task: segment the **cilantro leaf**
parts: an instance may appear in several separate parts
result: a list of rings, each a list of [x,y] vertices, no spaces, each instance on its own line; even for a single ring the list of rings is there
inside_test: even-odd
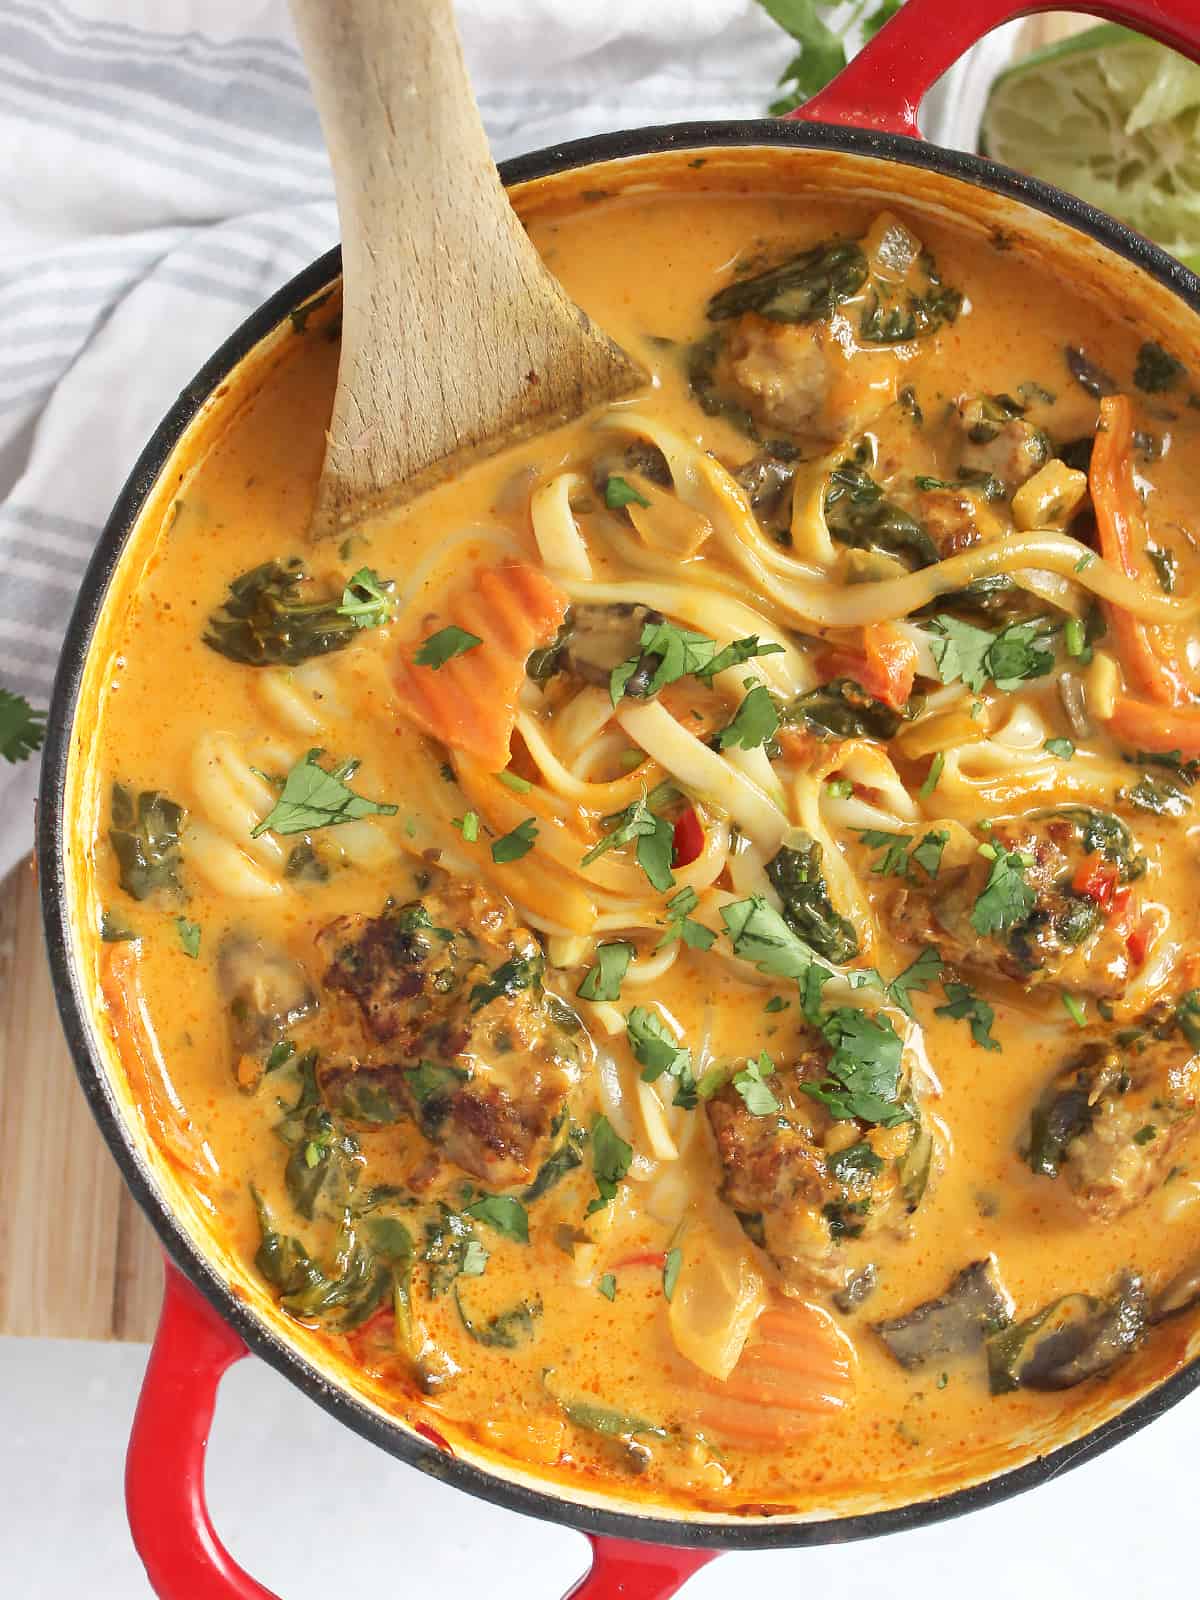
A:
[[[957,1020],[961,1019],[969,1021],[972,1038],[976,1044],[988,1051],[999,1051],[1002,1047],[992,1036],[990,1031],[994,1018],[994,1010],[965,983],[953,981],[942,981],[947,1003],[935,1008],[935,1014]]]
[[[45,737],[45,712],[34,708],[23,696],[0,688],[0,753],[10,764],[23,761],[40,749]]]
[[[910,997],[913,992],[923,992],[942,974],[942,962],[940,954],[934,946],[928,946],[912,963],[895,977],[886,987],[886,994],[909,1018],[914,1015]]]
[[[748,690],[730,723],[718,732],[717,739],[722,750],[735,745],[747,750],[757,748],[773,738],[779,727],[779,718],[775,703],[765,685],[757,683]]]
[[[450,660],[482,645],[483,639],[455,625],[450,625],[427,637],[413,657],[414,663],[438,670]]]
[[[175,925],[178,935],[180,944],[185,954],[193,959],[198,959],[202,933],[201,924],[190,922],[183,916],[177,916],[175,920]]]
[[[627,1034],[632,1053],[643,1070],[641,1074],[643,1081],[654,1082],[665,1074],[676,1079],[675,1104],[690,1109],[695,1103],[695,1083],[690,1049],[679,1044],[671,1030],[657,1014],[644,1007],[634,1007],[627,1016]]]
[[[371,815],[394,815],[398,808],[394,804],[373,801],[353,793],[344,780],[352,776],[358,765],[356,761],[346,761],[331,770],[321,768],[317,759],[323,752],[317,748],[312,750],[288,772],[280,797],[271,811],[250,833],[254,839],[269,830],[282,835],[295,834],[344,823]]]
[[[976,900],[970,915],[971,924],[981,936],[1002,932],[1024,921],[1033,909],[1037,896],[1025,877],[1025,859],[1020,852],[1011,852],[988,847],[993,850],[991,871],[984,889]]]
[[[822,1084],[803,1083],[804,1092],[826,1106],[836,1120],[855,1119],[889,1127],[911,1119],[911,1110],[898,1102],[903,1045],[887,1017],[873,1017],[847,1006],[828,1013],[820,1026],[823,1034],[834,1050],[827,1066],[827,1078]]]
[[[385,625],[391,618],[391,597],[389,592],[394,586],[390,580],[383,580],[371,569],[364,566],[352,575],[344,588],[341,601],[337,608],[337,615],[348,617],[356,628],[370,628]]]
[[[771,115],[782,115],[802,104],[833,78],[846,64],[845,46],[818,14],[816,0],[759,0],[764,9],[800,46],[800,53],[788,64],[779,80],[780,87],[792,86],[785,95],[771,104],[768,109]]]
[[[489,1196],[482,1197],[464,1208],[463,1215],[484,1223],[506,1237],[520,1243],[529,1243],[528,1214],[522,1202],[513,1196]]]
[[[520,859],[532,849],[538,833],[535,817],[528,817],[507,834],[495,840],[491,847],[492,860],[497,864],[506,864]]]
[[[1028,679],[1048,674],[1053,666],[1053,651],[1047,638],[1053,627],[1042,621],[1013,623],[995,634],[942,613],[934,620],[930,646],[941,681],[950,684],[960,680],[975,693],[981,692],[990,679],[1000,691],[1011,692]]]
[[[610,676],[610,697],[614,708],[627,692],[638,698],[648,698],[657,694],[661,689],[687,675],[701,673],[717,655],[717,644],[710,638],[665,620],[644,624],[637,654],[614,668]],[[628,686],[636,673],[639,679],[632,691]]]
[[[614,825],[581,859],[580,865],[585,867],[608,850],[636,841],[636,857],[639,865],[654,888],[661,893],[675,885],[671,870],[674,842],[673,824],[652,812],[649,799],[644,792],[639,799],[612,820]]]
[[[607,1272],[600,1277],[597,1286],[599,1292],[611,1302],[615,1299],[617,1288],[617,1281],[615,1275],[611,1272]]]
[[[782,916],[762,896],[752,896],[744,900],[728,904],[721,908],[721,917],[736,955],[754,964],[758,970],[770,976],[804,980],[811,969],[816,967],[828,974],[828,969],[821,967],[812,948],[796,934]]]
[[[593,1123],[591,1135],[591,1148],[593,1172],[598,1192],[587,1208],[588,1215],[605,1208],[615,1198],[618,1183],[627,1175],[632,1159],[632,1147],[618,1136],[605,1115],[599,1114]]]
[[[757,1059],[748,1061],[744,1069],[734,1075],[732,1083],[751,1114],[757,1116],[772,1115],[780,1111],[780,1103],[765,1080],[776,1072],[775,1064],[764,1049]]]
[[[945,830],[932,830],[914,842],[912,835],[869,829],[861,831],[860,836],[864,844],[873,849],[883,848],[885,853],[871,870],[877,875],[915,878],[914,864],[919,865],[930,878],[937,878],[942,856],[950,836]]]
[[[642,507],[649,507],[650,501],[624,478],[617,475],[610,475],[606,482],[604,499],[606,507],[613,510],[620,509],[630,504],[635,504]]]
[[[1050,738],[1045,741],[1044,747],[1047,752],[1064,761],[1068,761],[1073,758],[1075,751],[1075,745],[1067,738]]]
[[[579,997],[593,1001],[613,1002],[620,998],[621,984],[635,955],[634,945],[628,941],[614,941],[598,945],[596,949],[596,964],[590,967],[576,991]]]
[[[706,666],[694,670],[694,675],[709,685],[716,675],[734,666],[740,665],[750,659],[783,652],[784,647],[776,642],[760,643],[758,636],[752,635],[732,642],[713,656]]]
[[[698,896],[694,888],[687,887],[677,892],[667,903],[669,918],[664,934],[655,948],[662,949],[679,937],[689,947],[708,951],[717,936],[712,930],[690,917],[698,902]]]

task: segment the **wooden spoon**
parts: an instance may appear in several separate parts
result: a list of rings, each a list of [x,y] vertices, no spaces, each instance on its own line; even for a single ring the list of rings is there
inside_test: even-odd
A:
[[[312,525],[313,537],[327,536],[426,487],[466,458],[495,449],[516,435],[562,422],[644,384],[646,375],[570,300],[542,262],[509,204],[495,168],[464,66],[450,0],[290,0],[333,167],[343,250],[344,304],[338,382]]]

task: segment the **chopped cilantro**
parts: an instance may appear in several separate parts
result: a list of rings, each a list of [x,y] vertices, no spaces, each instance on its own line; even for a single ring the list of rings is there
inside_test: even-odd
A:
[[[768,1013],[778,1013],[788,1008],[790,1003],[781,996],[777,995],[771,997],[766,1003],[763,1010]]]
[[[689,1108],[695,1105],[695,1084],[690,1050],[678,1043],[673,1033],[657,1014],[644,1007],[634,1007],[627,1016],[627,1035],[633,1055],[642,1068],[641,1078],[647,1082],[654,1082],[665,1074],[677,1080],[674,1104]]]
[[[538,833],[535,817],[528,817],[507,834],[495,840],[491,847],[492,860],[497,864],[506,864],[520,859],[532,849]]]
[[[821,1022],[821,1031],[834,1050],[827,1067],[827,1078],[822,1084],[803,1083],[804,1092],[825,1106],[836,1120],[856,1119],[889,1127],[911,1119],[911,1111],[899,1102],[903,1042],[886,1016],[872,1017],[858,1010],[843,1006],[827,1014]]]
[[[975,1043],[986,1050],[997,1051],[1001,1048],[990,1032],[994,1017],[994,1009],[978,996],[966,983],[942,980],[947,1003],[935,1008],[935,1014],[957,1020],[967,1020]]]
[[[810,969],[819,964],[812,948],[793,931],[781,914],[759,895],[721,907],[721,917],[736,955],[752,963],[762,972],[770,976],[804,980]]]
[[[746,1067],[733,1076],[733,1085],[751,1114],[757,1116],[772,1115],[780,1111],[780,1103],[765,1080],[776,1072],[775,1064],[766,1051],[762,1051],[756,1060],[747,1061]]]
[[[1044,747],[1047,752],[1064,761],[1068,761],[1072,759],[1075,753],[1075,745],[1067,738],[1052,738],[1045,741]]]
[[[773,738],[779,727],[779,717],[774,701],[766,687],[759,682],[748,690],[730,723],[718,732],[717,739],[722,750],[735,745],[747,750],[757,748]]]
[[[914,843],[912,835],[869,829],[859,833],[863,843],[872,849],[883,849],[885,853],[871,870],[877,875],[915,878],[914,864],[921,867],[928,877],[937,878],[942,856],[950,836],[945,830],[931,830]]]
[[[250,836],[256,838],[268,830],[283,835],[295,834],[344,823],[371,815],[394,815],[398,808],[394,804],[373,801],[352,792],[345,784],[359,766],[356,761],[348,760],[328,770],[319,765],[318,758],[323,752],[315,747],[289,771],[278,800],[267,816],[254,827]]]
[[[413,658],[415,664],[426,666],[437,671],[450,660],[482,645],[483,639],[455,625],[451,625],[436,632],[425,639]]]
[[[472,1013],[500,998],[506,998],[525,990],[540,990],[545,959],[538,955],[531,956],[514,955],[495,968],[486,981],[473,985],[468,999]]]
[[[175,925],[178,935],[180,944],[185,954],[195,960],[199,955],[202,932],[200,924],[188,921],[184,916],[177,916],[175,920]]]
[[[1024,921],[1033,909],[1037,896],[1025,877],[1026,859],[1020,852],[1011,852],[984,845],[983,852],[991,852],[992,864],[987,883],[973,906],[970,918],[972,926],[982,936],[1002,932]]]
[[[739,639],[720,649],[710,637],[663,620],[644,624],[637,653],[615,667],[610,675],[610,696],[614,707],[625,693],[635,697],[653,697],[663,688],[687,675],[693,675],[709,685],[716,674],[756,657],[782,652],[783,646],[776,642],[761,642],[756,635]]]
[[[663,937],[657,942],[656,949],[662,949],[679,937],[690,947],[705,950],[710,948],[716,937],[713,931],[690,917],[699,902],[695,889],[689,886],[677,892],[667,903],[666,909],[669,917]]]
[[[597,1285],[599,1293],[611,1302],[615,1300],[617,1289],[617,1281],[613,1272],[607,1272],[600,1277]]]
[[[613,824],[601,839],[581,859],[581,866],[586,866],[608,850],[636,841],[636,860],[653,887],[661,893],[675,885],[671,870],[674,842],[674,829],[671,823],[653,812],[650,802],[653,797],[644,794],[624,811],[609,819]]]
[[[923,992],[942,975],[942,963],[940,953],[932,946],[928,946],[912,963],[895,977],[886,987],[886,994],[909,1017],[914,1016],[910,996],[914,992]]]
[[[45,735],[45,712],[34,708],[24,697],[0,687],[0,754],[10,763],[22,762],[41,748]]]
[[[1053,665],[1053,651],[1048,642],[1049,625],[1041,621],[1012,623],[995,634],[942,613],[934,621],[935,634],[929,642],[942,683],[950,684],[960,680],[975,693],[981,692],[990,679],[1000,691],[1010,692],[1028,679],[1049,674]]]
[[[587,1215],[603,1209],[615,1198],[618,1183],[627,1175],[633,1154],[631,1145],[620,1138],[604,1115],[600,1113],[593,1123],[591,1135],[592,1166],[598,1194],[587,1206]]]
[[[613,1002],[620,998],[621,984],[635,955],[634,945],[627,940],[599,944],[595,950],[596,964],[590,967],[576,991],[579,997],[593,1001]]]
[[[1157,1127],[1151,1123],[1140,1128],[1133,1136],[1133,1142],[1140,1146],[1153,1141],[1157,1135]]]
[[[385,625],[391,618],[391,600],[389,592],[393,586],[390,581],[383,580],[370,568],[362,567],[350,577],[343,591],[341,602],[337,608],[337,614],[349,618],[356,628],[365,629]]]
[[[506,1237],[520,1243],[527,1244],[529,1239],[528,1214],[522,1202],[513,1196],[489,1196],[482,1197],[464,1208],[463,1215],[484,1223]]]

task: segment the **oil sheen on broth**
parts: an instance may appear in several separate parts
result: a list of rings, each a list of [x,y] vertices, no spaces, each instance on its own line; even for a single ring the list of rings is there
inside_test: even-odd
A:
[[[1196,414],[1189,377],[1169,351],[998,247],[878,208],[715,193],[582,199],[534,221],[533,236],[570,293],[654,372],[643,395],[487,461],[335,547],[308,545],[305,530],[336,367],[336,302],[314,307],[191,469],[164,527],[143,531],[141,582],[114,611],[94,756],[95,835],[87,866],[96,970],[130,1084],[160,1147],[207,1203],[262,1293],[323,1338],[351,1378],[403,1416],[534,1472],[654,1501],[748,1511],[829,1505],[856,1486],[977,1476],[1100,1395],[1132,1391],[1183,1360],[1200,1253],[1193,784],[1200,755],[1200,664],[1193,618]]]

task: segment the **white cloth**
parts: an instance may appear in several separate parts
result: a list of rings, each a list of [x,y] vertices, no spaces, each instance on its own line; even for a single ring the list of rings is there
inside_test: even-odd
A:
[[[250,310],[337,239],[331,180],[283,0],[5,0],[0,5],[0,684],[45,706],[77,585],[113,500],[147,438],[182,386]],[[497,158],[605,129],[698,118],[761,116],[794,46],[752,0],[459,0],[457,10],[466,54]],[[0,766],[0,878],[31,843],[37,762]],[[948,143],[974,140],[972,107],[942,93],[943,115],[926,119],[930,135]]]

